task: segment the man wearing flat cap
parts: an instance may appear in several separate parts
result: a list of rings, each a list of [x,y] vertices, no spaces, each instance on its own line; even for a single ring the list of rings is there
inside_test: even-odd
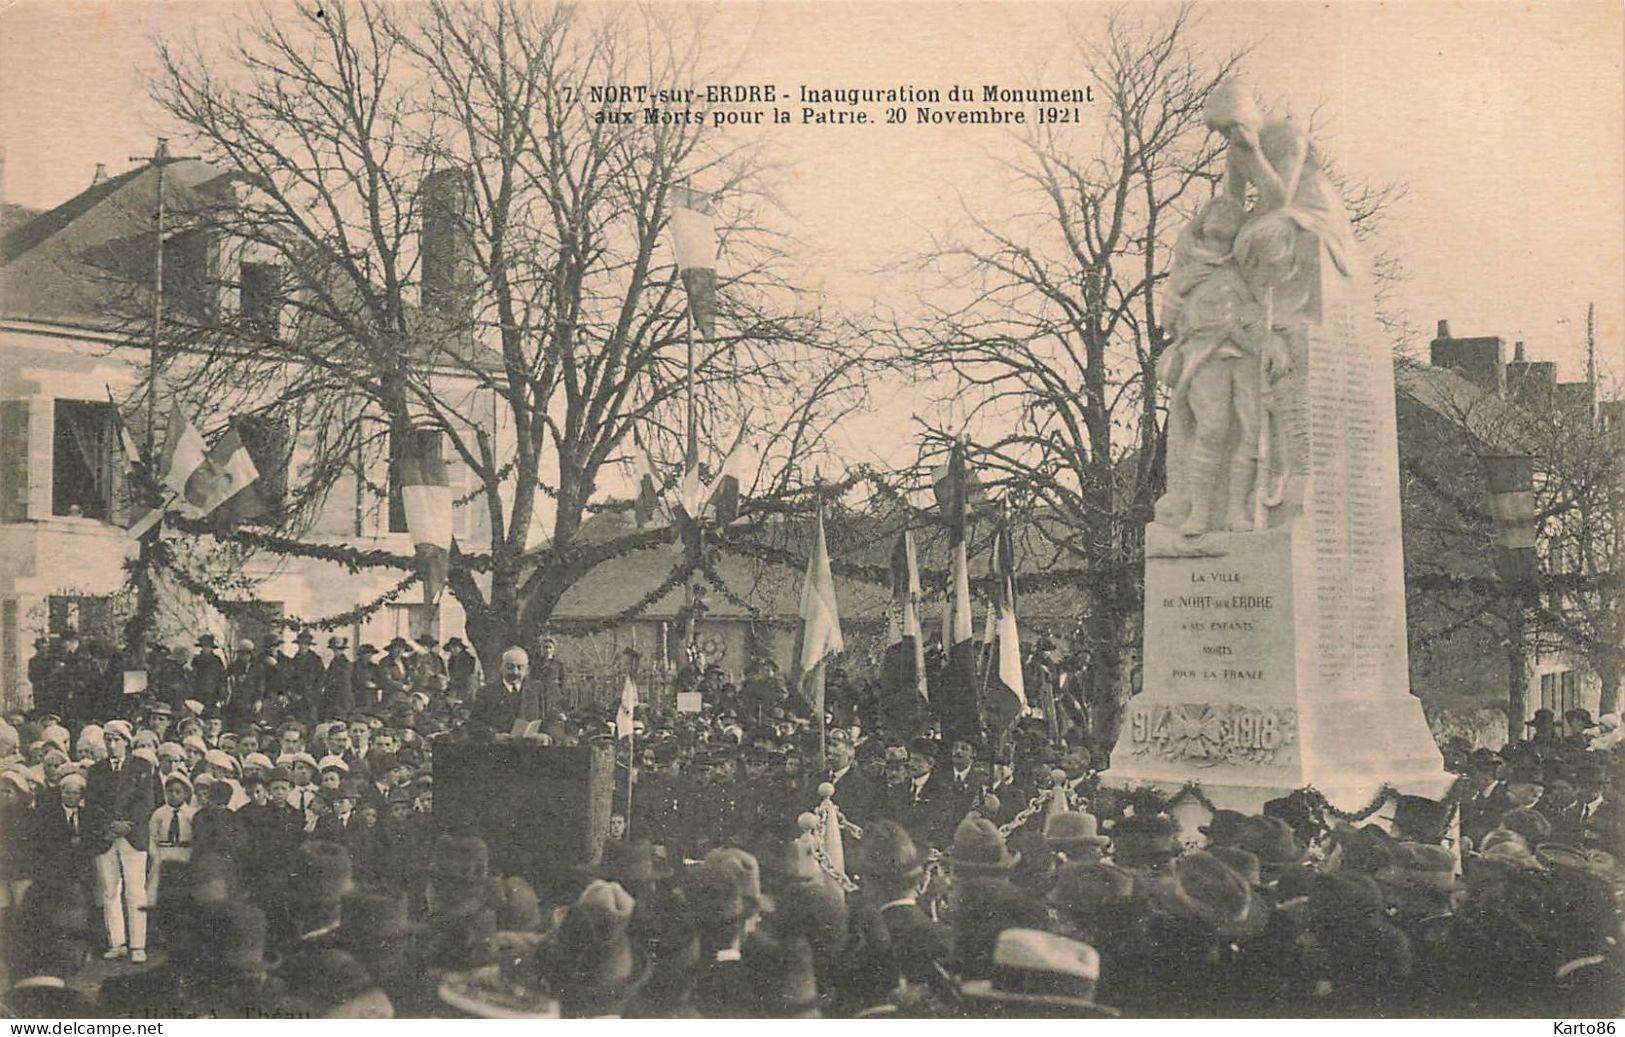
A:
[[[156,782],[153,769],[146,761],[130,756],[134,732],[126,721],[114,720],[103,727],[108,754],[87,772],[86,808],[96,821],[85,833],[101,849],[95,859],[98,897],[103,910],[109,946],[105,957],[146,960],[146,876],[149,820],[154,808]]]

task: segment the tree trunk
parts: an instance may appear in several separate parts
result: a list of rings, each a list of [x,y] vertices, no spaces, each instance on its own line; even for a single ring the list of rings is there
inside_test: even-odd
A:
[[[1525,728],[1525,719],[1529,714],[1528,692],[1531,670],[1525,641],[1526,637],[1525,615],[1521,602],[1509,597],[1506,612],[1507,626],[1508,698],[1508,742],[1522,741]]]
[[[1598,669],[1601,682],[1598,715],[1617,713],[1619,709],[1619,697],[1621,681],[1620,667],[1614,659],[1600,662]]]

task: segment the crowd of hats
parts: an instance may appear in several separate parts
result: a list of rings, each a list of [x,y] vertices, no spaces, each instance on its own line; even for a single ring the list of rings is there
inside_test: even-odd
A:
[[[473,835],[435,835],[432,762],[441,739],[488,738],[454,696],[406,697],[309,726],[293,719],[228,726],[218,710],[156,701],[98,724],[38,713],[0,724],[0,806],[8,832],[23,832],[103,755],[111,732],[151,766],[157,783],[202,806],[192,857],[163,871],[150,912],[156,962],[106,979],[85,1012],[132,1016],[300,1014],[357,1017],[966,1017],[1472,1015],[1606,1018],[1620,1012],[1625,983],[1620,907],[1625,746],[1615,717],[1537,715],[1526,740],[1494,751],[1452,741],[1443,748],[1462,781],[1444,804],[1407,797],[1356,826],[1322,815],[1301,795],[1270,802],[1259,815],[1220,809],[1193,831],[1157,791],[1101,789],[1088,745],[1051,746],[1040,725],[1022,724],[997,781],[983,745],[925,734],[874,735],[853,715],[826,732],[827,749],[873,785],[865,801],[836,799],[851,823],[842,838],[847,885],[831,873],[826,835],[798,822],[827,790],[814,726],[786,700],[750,711],[744,691],[717,681],[702,713],[640,710],[635,741],[616,743],[612,707],[586,706],[544,717],[540,739],[619,745],[618,813],[635,769],[631,817],[617,817],[600,860],[568,875],[497,875],[487,843]],[[3,912],[9,984],[73,972],[102,945],[88,877],[52,873],[26,840],[8,839],[1,878],[23,895]],[[989,777],[941,818],[924,821],[903,809],[921,759],[946,769],[962,748]],[[263,827],[266,803],[291,825]],[[336,828],[332,816],[361,816],[355,828]]]

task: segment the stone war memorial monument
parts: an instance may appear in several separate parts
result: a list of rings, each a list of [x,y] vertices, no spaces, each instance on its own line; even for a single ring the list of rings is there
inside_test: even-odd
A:
[[[1270,800],[1311,785],[1340,810],[1361,810],[1387,784],[1406,794],[1440,798],[1451,783],[1417,700],[1409,691],[1393,371],[1388,344],[1375,322],[1373,297],[1343,205],[1303,132],[1288,119],[1265,118],[1247,89],[1232,80],[1213,91],[1205,113],[1207,125],[1228,140],[1223,188],[1191,221],[1177,240],[1164,306],[1171,342],[1158,367],[1168,392],[1167,489],[1146,532],[1143,691],[1128,702],[1106,782],[1115,786],[1154,785],[1172,793],[1194,781],[1216,806],[1253,812]]]

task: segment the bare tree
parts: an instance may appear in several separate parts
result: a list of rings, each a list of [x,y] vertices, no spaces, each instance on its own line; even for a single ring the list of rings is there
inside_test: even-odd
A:
[[[972,459],[991,488],[1003,488],[1048,549],[1050,562],[1082,567],[1090,699],[1101,710],[1096,733],[1110,741],[1126,651],[1138,643],[1143,529],[1160,488],[1163,447],[1156,360],[1166,346],[1157,315],[1173,235],[1217,180],[1220,141],[1202,127],[1202,107],[1213,86],[1237,69],[1239,53],[1208,62],[1192,47],[1189,7],[1168,18],[1116,12],[1103,31],[1077,44],[1101,105],[1099,134],[1088,138],[1066,127],[1036,127],[1020,140],[1005,166],[1026,208],[1008,218],[969,214],[974,231],[963,240],[942,242],[927,262],[942,278],[930,299],[936,309],[913,359],[946,379],[945,401],[963,416],[963,427],[933,426],[929,437],[941,444],[969,427],[1000,430],[972,447]]]
[[[1509,736],[1521,739],[1534,660],[1542,652],[1565,651],[1582,657],[1601,679],[1601,711],[1617,710],[1621,671],[1625,661],[1625,595],[1621,595],[1625,548],[1621,524],[1620,430],[1601,421],[1591,406],[1521,393],[1515,383],[1511,398],[1475,385],[1449,372],[1401,365],[1401,391],[1407,580],[1413,644],[1447,660],[1446,664],[1465,670],[1471,659],[1499,656],[1504,660]],[[1530,458],[1539,565],[1522,580],[1496,571],[1493,562],[1493,523],[1482,457],[1514,454]]]
[[[264,9],[226,52],[163,44],[152,93],[189,136],[188,146],[235,179],[177,217],[200,234],[226,241],[277,279],[275,311],[213,303],[171,316],[164,333],[181,348],[166,385],[214,413],[246,410],[276,417],[302,431],[280,548],[291,552],[337,484],[354,477],[373,501],[390,492],[365,477],[370,464],[397,457],[413,430],[431,429],[470,476],[470,495],[490,553],[453,552],[449,586],[468,614],[468,633],[484,654],[534,637],[565,590],[602,561],[670,534],[646,531],[606,539],[581,536],[605,475],[637,426],[671,457],[680,457],[687,381],[685,296],[663,241],[680,185],[715,195],[725,257],[716,336],[694,339],[693,379],[708,440],[726,440],[754,407],[763,483],[793,494],[781,471],[819,446],[819,434],[856,394],[863,358],[832,350],[826,322],[796,311],[781,272],[784,244],[759,189],[760,157],[708,132],[703,122],[610,121],[586,91],[591,83],[703,83],[699,29],[665,13],[438,0],[421,7],[323,1]],[[214,279],[227,296],[251,288],[246,261],[241,278],[214,259]]]

